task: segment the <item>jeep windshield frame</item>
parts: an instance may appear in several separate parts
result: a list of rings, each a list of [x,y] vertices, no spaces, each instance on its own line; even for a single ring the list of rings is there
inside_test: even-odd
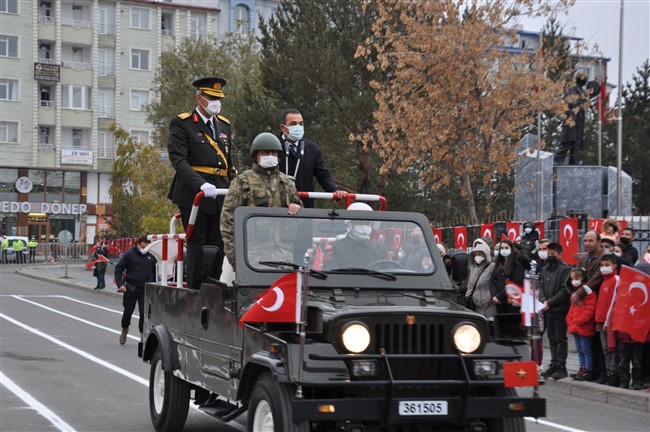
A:
[[[235,282],[236,286],[267,287],[284,274],[290,273],[294,269],[263,266],[260,261],[283,261],[305,266],[305,252],[308,257],[306,265],[327,274],[327,280],[310,279],[310,289],[325,288],[358,288],[452,290],[451,286],[428,221],[423,214],[406,212],[377,212],[322,209],[301,209],[297,215],[289,215],[285,208],[240,207],[235,210],[235,249],[237,264],[237,272]],[[412,234],[423,237],[423,241],[418,248],[411,243]],[[355,229],[356,226],[371,227],[367,240],[357,232],[368,233],[368,228]],[[400,249],[406,254],[401,261],[397,262]],[[377,277],[378,272],[389,277]],[[322,266],[317,263],[322,256]]]

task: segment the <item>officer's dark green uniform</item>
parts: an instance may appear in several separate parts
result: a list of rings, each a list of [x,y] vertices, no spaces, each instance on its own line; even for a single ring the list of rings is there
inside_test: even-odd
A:
[[[291,203],[302,205],[293,181],[290,177],[280,172],[278,166],[270,168],[263,168],[255,162],[257,151],[262,150],[282,152],[282,147],[277,137],[269,133],[262,133],[255,138],[251,147],[250,154],[253,160],[252,169],[245,171],[234,179],[231,184],[227,195],[225,199],[221,216],[221,231],[226,255],[230,264],[235,266],[234,229],[234,210],[240,206],[277,207],[288,207]]]
[[[211,115],[206,111],[205,102],[219,100],[224,97],[223,88],[227,82],[220,78],[204,78],[194,82],[193,86],[197,88],[197,107],[194,111],[180,114],[170,122],[168,150],[170,160],[176,172],[168,196],[179,207],[183,224],[186,230],[194,198],[206,182],[218,188],[228,188],[229,178],[233,178],[236,174],[231,155],[232,151],[230,121],[221,115]],[[223,251],[223,243],[220,236],[219,217],[223,200],[223,196],[215,198],[204,198],[200,205],[192,236],[188,242],[187,251],[187,262],[188,287],[199,289],[202,281],[200,276],[201,262],[201,250],[204,245],[216,245]],[[214,122],[214,131],[206,124],[206,120]],[[222,268],[220,262],[216,268]]]

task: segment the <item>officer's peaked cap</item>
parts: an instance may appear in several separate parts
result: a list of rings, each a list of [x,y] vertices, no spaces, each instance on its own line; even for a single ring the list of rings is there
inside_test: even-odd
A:
[[[207,77],[196,80],[191,84],[199,90],[210,96],[223,98],[225,96],[223,92],[223,88],[226,84],[226,80],[221,78],[213,77]]]
[[[271,151],[282,151],[282,146],[277,136],[268,132],[264,132],[257,135],[254,139],[251,146],[250,151],[250,156],[254,158],[255,152],[260,150]]]

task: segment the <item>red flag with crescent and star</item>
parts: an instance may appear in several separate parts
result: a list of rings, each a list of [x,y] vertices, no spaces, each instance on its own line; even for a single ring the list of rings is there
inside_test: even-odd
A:
[[[240,319],[239,323],[242,328],[246,322],[275,322],[296,323],[300,322],[301,299],[300,292],[302,281],[302,274],[298,273],[291,273],[281,277],[266,291],[257,300]]]
[[[535,228],[537,231],[539,235],[539,239],[543,239],[544,238],[545,230],[545,226],[543,221],[538,221],[536,222],[535,223]]]
[[[511,242],[515,242],[515,241],[519,236],[520,238],[521,227],[521,223],[519,222],[506,222],[506,227],[507,237]]]
[[[492,223],[484,223],[486,224],[481,224],[480,229],[480,237],[489,237],[493,239],[494,241],[495,237],[494,228],[494,224]]]
[[[568,218],[560,220],[559,244],[563,247],[562,259],[565,263],[573,265],[578,263],[574,255],[579,252],[578,225],[578,218]]]
[[[467,250],[467,227],[463,226],[461,227],[454,227],[454,237],[455,241],[454,245],[455,249],[460,249]]]
[[[442,238],[443,232],[441,228],[433,228],[432,230],[436,243],[440,243],[442,242]]]
[[[101,254],[100,254],[96,260],[90,261],[85,264],[86,269],[89,270],[95,265],[99,262],[110,262],[108,258]]]
[[[593,218],[589,219],[589,230],[592,230],[597,232],[598,233],[602,232],[602,224],[605,219],[601,218]]]
[[[401,244],[403,236],[403,231],[404,230],[395,228],[393,229],[392,230],[392,239],[390,249],[393,250],[398,250],[401,246]]]
[[[620,280],[613,308],[612,325],[612,329],[628,333],[633,341],[644,343],[650,329],[650,302],[648,291],[650,288],[650,276],[640,271],[628,266],[622,266],[620,274]]]

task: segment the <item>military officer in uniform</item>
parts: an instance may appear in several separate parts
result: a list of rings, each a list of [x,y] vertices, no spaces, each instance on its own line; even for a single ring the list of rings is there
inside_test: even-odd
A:
[[[265,131],[254,138],[250,151],[250,155],[253,160],[252,169],[243,172],[233,180],[225,199],[221,216],[221,234],[224,242],[225,252],[230,264],[235,268],[234,229],[234,210],[240,206],[277,207],[288,207],[288,214],[297,214],[302,205],[293,181],[290,177],[280,172],[278,166],[278,158],[282,152],[282,145],[276,136]]]
[[[217,195],[217,188],[228,188],[229,182],[236,174],[231,155],[232,151],[230,124],[228,119],[220,115],[221,101],[224,96],[223,87],[227,84],[224,79],[212,77],[195,80],[192,85],[197,89],[195,97],[197,105],[194,111],[180,114],[171,121],[169,132],[168,151],[170,160],[176,172],[172,182],[168,197],[179,207],[183,224],[186,230],[194,198],[198,192],[203,191],[205,196],[200,205],[193,233],[187,244],[187,283],[189,288],[200,289],[202,281],[201,270],[202,249],[203,245],[216,245],[221,251],[219,259],[223,260],[223,242],[220,235],[219,218],[224,197]],[[220,272],[221,262],[216,267]]]

